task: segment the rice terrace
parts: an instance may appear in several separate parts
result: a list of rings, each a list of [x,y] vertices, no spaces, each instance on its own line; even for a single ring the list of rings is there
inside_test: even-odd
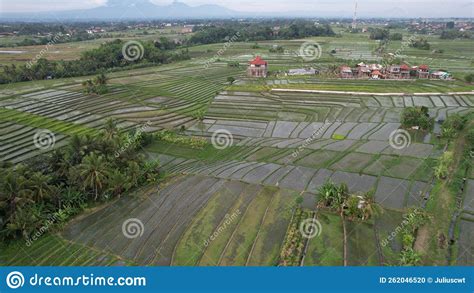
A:
[[[2,26],[0,58],[0,262],[2,266],[457,266],[474,265],[474,87],[473,19],[359,19],[355,28],[352,19],[307,18],[244,18],[233,20],[130,20],[52,24],[5,21]],[[47,39],[59,32],[63,35],[42,51]]]

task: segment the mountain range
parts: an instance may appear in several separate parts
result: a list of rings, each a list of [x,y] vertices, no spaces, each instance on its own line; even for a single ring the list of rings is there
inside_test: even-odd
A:
[[[337,0],[332,6],[325,2],[326,5],[318,5],[316,0],[314,0],[314,8],[301,11],[295,11],[273,12],[270,4],[268,11],[261,13],[236,11],[222,6],[210,4],[191,6],[177,0],[168,5],[157,5],[148,0],[108,0],[105,5],[94,8],[87,9],[29,13],[21,13],[3,12],[0,8],[0,19],[7,21],[75,21],[98,20],[135,20],[178,19],[221,19],[255,17],[317,17],[340,18],[352,18],[354,5],[349,1],[342,6]],[[433,18],[454,16],[461,17],[472,17],[473,1],[459,1],[451,4],[443,1],[439,1],[428,7],[423,2],[412,2],[409,7],[395,0],[388,5],[381,3],[377,6],[373,5],[360,7],[358,12],[359,18],[403,18],[424,17]]]
[[[29,13],[6,13],[0,12],[0,18],[4,20],[21,20],[25,21],[46,20],[67,20],[71,21],[94,20],[120,20],[143,19],[186,19],[221,18],[244,17],[243,13],[234,11],[218,5],[206,4],[208,5],[191,6],[175,0],[172,4],[166,5],[158,5],[154,4],[148,0],[109,0],[104,6],[88,9],[60,11]]]

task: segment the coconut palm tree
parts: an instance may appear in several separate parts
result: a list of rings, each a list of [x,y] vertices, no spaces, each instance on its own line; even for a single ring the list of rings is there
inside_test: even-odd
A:
[[[117,196],[121,194],[125,191],[132,187],[126,175],[122,173],[119,170],[115,169],[110,173],[109,180],[109,191],[112,195],[113,196]]]
[[[83,155],[84,157],[86,147],[85,142],[82,137],[76,134],[71,137],[68,147],[68,149],[71,159],[71,164],[74,165],[79,164],[82,160]]]
[[[5,176],[2,181],[2,185],[0,187],[0,204],[2,217],[5,219],[3,223],[11,222],[15,218],[17,213],[26,205],[34,203],[31,197],[32,192],[28,189],[27,180],[21,173],[16,171],[10,170]]]
[[[119,134],[119,130],[118,129],[116,120],[112,119],[114,118],[110,118],[106,120],[103,131],[102,132],[104,135],[103,139],[104,138],[108,140],[111,140]]]
[[[30,191],[31,191],[32,197],[36,202],[40,202],[50,198],[52,194],[52,189],[49,183],[51,180],[51,176],[48,176],[43,174],[39,172],[34,172],[31,176],[27,182],[27,185]]]
[[[95,195],[94,200],[97,200],[99,194],[104,188],[107,184],[108,173],[108,165],[102,156],[96,154],[92,152],[84,158],[81,164],[79,165],[78,170],[79,175],[83,182],[83,189],[85,190],[89,188],[93,190]]]
[[[375,201],[375,190],[371,190],[363,194],[361,201],[359,201],[359,207],[361,210],[362,217],[361,218],[362,220],[366,220],[378,215],[383,212],[383,210],[379,204]]]
[[[341,218],[341,220],[343,228],[343,252],[344,266],[348,266],[347,258],[348,260],[347,245],[347,237],[346,220],[344,215],[347,203],[348,195],[348,188],[346,184],[342,183],[337,189],[336,197],[334,203],[333,202],[333,207],[337,209]]]
[[[132,185],[133,186],[137,186],[141,179],[142,173],[142,172],[138,163],[134,161],[130,161],[128,164],[127,170],[126,174],[129,176],[130,182]]]

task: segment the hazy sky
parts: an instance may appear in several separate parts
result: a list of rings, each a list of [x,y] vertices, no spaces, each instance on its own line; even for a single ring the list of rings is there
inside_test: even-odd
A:
[[[389,15],[393,17],[402,16],[411,17],[415,16],[426,17],[458,16],[469,17],[474,17],[474,6],[472,0],[357,0],[358,4],[358,11],[360,16],[385,16]],[[203,4],[217,4],[237,11],[266,12],[276,12],[319,11],[326,13],[345,15],[352,14],[354,7],[355,0],[181,0],[185,3],[192,6]],[[4,12],[32,12],[56,10],[65,10],[90,8],[105,5],[106,0],[0,0],[0,9]],[[151,0],[156,4],[170,4],[172,0]]]

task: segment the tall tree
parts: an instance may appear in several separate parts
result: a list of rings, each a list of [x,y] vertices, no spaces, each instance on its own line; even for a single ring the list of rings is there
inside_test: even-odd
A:
[[[83,181],[83,189],[85,190],[89,188],[93,190],[94,194],[94,200],[97,200],[100,192],[102,191],[107,184],[108,170],[108,165],[102,156],[98,155],[94,153],[91,153],[85,157],[82,162],[79,166],[79,173],[80,177]]]

